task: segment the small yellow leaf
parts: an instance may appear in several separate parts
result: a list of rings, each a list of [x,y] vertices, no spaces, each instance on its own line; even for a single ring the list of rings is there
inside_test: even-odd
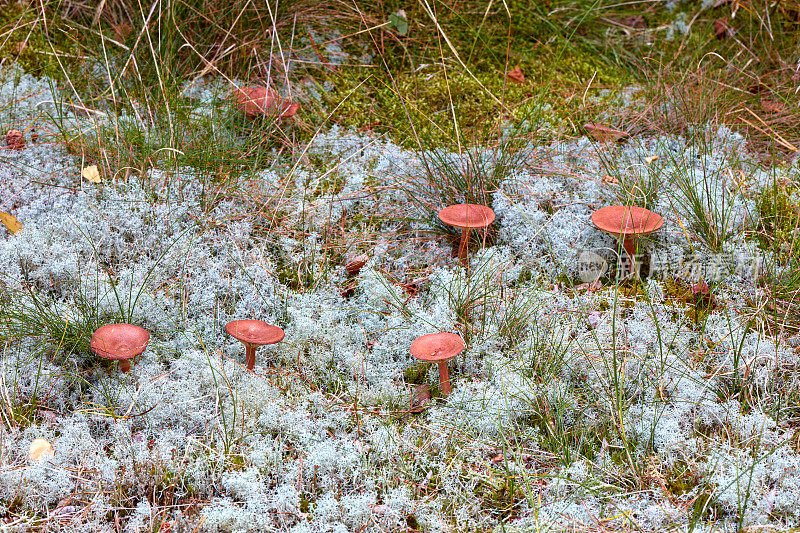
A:
[[[101,183],[101,177],[97,165],[90,165],[92,166],[85,167],[82,171],[82,177],[90,182],[95,183]]]
[[[22,224],[12,215],[4,212],[0,212],[0,223],[6,226],[9,232],[13,234],[20,230],[22,228]]]
[[[31,442],[29,453],[29,462],[41,462],[48,457],[54,457],[54,448],[48,441],[42,438],[38,438]]]
[[[659,155],[653,155],[645,158],[644,161],[648,164],[650,164],[660,157]]]

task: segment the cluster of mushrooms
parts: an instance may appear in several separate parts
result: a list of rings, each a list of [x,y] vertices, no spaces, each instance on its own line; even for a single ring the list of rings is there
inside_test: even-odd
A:
[[[616,205],[602,208],[593,212],[591,216],[592,221],[598,229],[618,237],[631,265],[635,265],[636,239],[662,228],[663,218],[659,215],[641,207]],[[150,333],[141,327],[130,324],[118,323],[101,326],[95,331],[90,343],[90,349],[101,358],[118,361],[121,373],[128,372],[131,367],[130,362],[143,353],[150,339]],[[411,343],[410,352],[417,360],[438,364],[440,385],[443,396],[452,392],[447,362],[461,353],[467,347],[461,337],[455,333],[441,332],[421,336]],[[474,229],[485,229],[495,220],[495,214],[489,207],[475,204],[456,204],[442,209],[438,214],[441,221],[462,231],[458,252],[459,259],[464,268],[469,268],[468,247],[470,232]],[[255,364],[255,351],[258,346],[275,344],[283,340],[285,333],[280,327],[258,320],[234,320],[225,325],[225,331],[245,345],[247,371],[253,371]]]
[[[652,233],[663,226],[663,217],[642,207],[614,205],[595,210],[591,216],[592,222],[600,230],[615,236],[620,240],[625,253],[621,258],[630,262],[631,272],[635,272],[636,238]],[[118,361],[122,373],[130,371],[130,362],[143,353],[150,339],[150,332],[132,324],[118,323],[105,325],[97,329],[91,339],[90,349],[100,357]],[[410,352],[417,360],[438,364],[441,392],[446,395],[452,392],[447,362],[461,353],[467,347],[461,337],[453,333],[442,332],[424,335],[412,342]],[[469,269],[468,247],[471,230],[487,229],[495,219],[495,214],[489,206],[474,204],[455,204],[438,211],[440,221],[462,231],[457,254],[464,269]],[[279,96],[276,92],[265,87],[241,87],[232,94],[236,107],[250,120],[264,115],[287,119],[297,113],[299,105]],[[282,341],[285,335],[283,329],[260,320],[234,320],[225,325],[225,331],[245,345],[247,370],[254,371],[255,351],[258,346],[275,344]],[[24,145],[24,138],[19,130],[11,130],[6,137],[7,146],[20,150]],[[366,261],[364,257],[354,269],[347,265],[348,274],[357,273]]]
[[[90,349],[101,358],[118,361],[120,372],[127,373],[131,369],[131,362],[144,352],[150,339],[150,333],[145,329],[135,325],[124,323],[116,323],[102,326],[95,331],[90,342]],[[245,345],[246,353],[246,366],[249,371],[253,371],[255,364],[255,351],[257,346],[274,344],[280,342],[285,336],[284,331],[280,328],[260,320],[235,320],[228,323],[225,327],[225,331]]]

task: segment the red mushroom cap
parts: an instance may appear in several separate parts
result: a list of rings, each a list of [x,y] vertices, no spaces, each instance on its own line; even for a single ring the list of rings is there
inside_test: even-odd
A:
[[[425,361],[436,362],[448,360],[458,355],[465,349],[465,345],[460,336],[452,333],[434,333],[421,336],[412,342],[410,349],[411,354],[416,358]]]
[[[287,118],[296,114],[299,108],[299,104],[290,101],[281,97],[273,91],[265,87],[243,87],[234,92],[236,106],[249,118],[254,118],[260,115],[264,115],[279,114],[281,118]]]
[[[598,229],[617,236],[640,235],[647,235],[661,228],[663,224],[663,218],[659,215],[642,207],[634,206],[621,206],[617,205],[605,207],[593,212],[591,216],[593,222]]]
[[[113,360],[125,360],[133,358],[143,353],[150,339],[150,333],[141,327],[124,323],[116,323],[102,326],[95,331],[90,342],[90,349],[100,357]]]
[[[483,228],[489,226],[495,219],[495,215],[492,209],[487,206],[475,204],[457,204],[443,208],[438,214],[439,218],[446,224],[460,229]]]
[[[226,332],[238,340],[244,343],[254,345],[267,345],[277,343],[284,339],[285,333],[280,327],[272,325],[260,320],[236,320],[228,323],[225,327]]]

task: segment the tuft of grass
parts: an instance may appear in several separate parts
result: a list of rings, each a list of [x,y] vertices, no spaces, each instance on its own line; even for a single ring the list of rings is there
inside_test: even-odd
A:
[[[29,286],[24,293],[12,293],[6,290],[0,299],[0,308],[2,316],[0,323],[0,342],[23,339],[37,339],[39,350],[45,355],[59,359],[68,358],[74,355],[85,355],[89,353],[89,344],[92,334],[100,325],[124,321],[118,315],[100,310],[99,302],[91,300],[78,289],[70,304],[66,305],[52,297],[42,296]]]
[[[758,218],[754,233],[761,248],[776,254],[781,261],[789,261],[798,256],[800,249],[800,185],[789,179],[774,179],[771,185],[763,189],[756,197]]]

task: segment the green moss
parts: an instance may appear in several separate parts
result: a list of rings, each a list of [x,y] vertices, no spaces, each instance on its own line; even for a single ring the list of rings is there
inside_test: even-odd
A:
[[[644,285],[640,279],[629,278],[618,284],[619,292],[628,298],[643,299],[646,295]],[[627,303],[623,300],[621,303],[624,305]]]
[[[312,502],[305,494],[301,494],[300,499],[300,504],[299,508],[301,513],[310,513],[312,506]]]
[[[776,252],[784,261],[797,256],[800,251],[800,205],[800,186],[793,181],[786,180],[782,181],[774,180],[772,185],[762,190],[757,198],[757,207],[759,219],[756,231],[752,234],[762,249]]]
[[[418,363],[407,367],[404,371],[404,378],[407,383],[418,385],[425,384],[427,373],[431,366],[431,363]]]
[[[537,90],[536,84],[506,84],[502,71],[478,72],[474,77],[464,73],[450,73],[446,75],[440,71],[397,75],[394,84],[385,76],[372,74],[365,77],[362,70],[343,70],[327,75],[334,86],[332,92],[324,93],[325,109],[339,108],[331,120],[341,125],[363,131],[388,131],[396,142],[407,148],[453,145],[457,138],[470,141],[486,139],[496,135],[497,128],[506,121],[519,122],[526,120],[540,121],[545,119],[550,122],[567,124],[568,119],[579,123],[590,116],[582,116],[580,99],[565,102],[563,94],[550,90],[545,93]],[[586,79],[571,69],[585,64],[568,62],[556,74],[561,74],[563,79],[544,82],[549,86],[571,87],[575,90],[592,76],[591,72]],[[535,68],[544,69],[545,64],[538,64]],[[598,94],[592,89],[588,96]],[[319,120],[325,112],[320,110]]]
[[[22,430],[34,424],[42,421],[39,412],[40,406],[36,400],[31,402],[24,402],[16,404],[8,404],[5,406],[9,422],[13,424],[15,428]]]
[[[57,62],[52,54],[51,45],[46,38],[44,32],[44,27],[35,9],[15,2],[0,8],[0,35],[4,35],[0,42],[0,63],[5,65],[16,62],[25,72],[34,75],[41,75],[58,76],[59,71]],[[70,48],[64,38],[51,41],[52,45],[60,52],[69,54]]]
[[[664,293],[666,298],[679,304],[683,309],[683,314],[689,323],[697,326],[703,323],[714,308],[713,299],[708,299],[699,297],[693,293],[692,287],[688,282],[674,278],[667,278],[663,280]]]
[[[665,483],[671,494],[676,496],[680,496],[694,489],[699,484],[699,479],[694,470],[690,468],[688,464],[682,461],[676,461],[667,471],[665,477]]]
[[[720,503],[716,499],[714,495],[714,487],[709,484],[704,484],[700,489],[699,493],[692,505],[692,519],[706,519],[715,520],[723,515],[724,509]]]
[[[522,484],[517,483],[516,476],[506,473],[493,476],[476,485],[474,490],[476,497],[480,498],[488,509],[493,509],[498,513],[500,518],[504,520],[514,518],[516,513],[516,509],[520,502],[524,501],[525,495]]]

